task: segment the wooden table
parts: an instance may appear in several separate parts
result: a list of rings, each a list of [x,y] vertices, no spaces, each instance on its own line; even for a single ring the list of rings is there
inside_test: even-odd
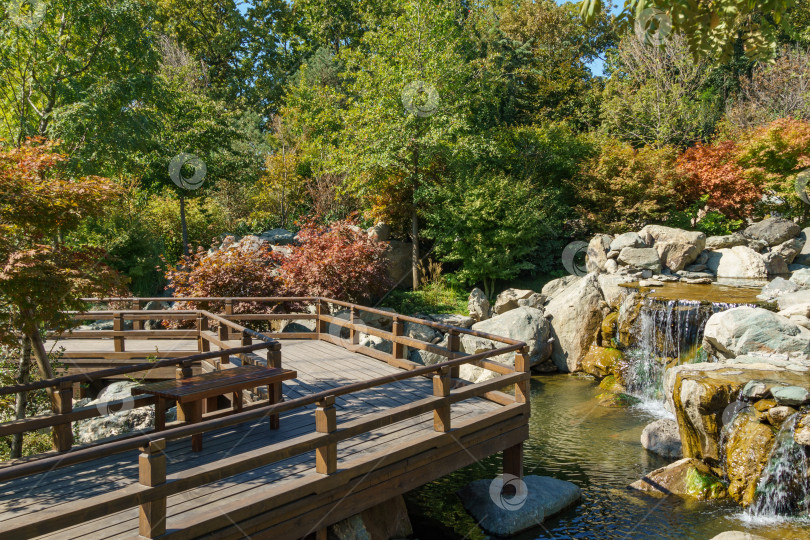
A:
[[[297,377],[297,371],[253,365],[245,365],[229,369],[207,373],[195,376],[157,382],[131,388],[131,395],[149,394],[156,396],[155,413],[155,429],[159,431],[165,429],[165,412],[170,401],[178,403],[178,418],[192,424],[202,421],[203,402],[209,398],[231,393],[233,397],[233,412],[239,412],[242,408],[242,390],[267,385],[270,404],[282,401],[281,382]],[[202,434],[192,435],[192,450],[197,452],[202,450]],[[278,429],[278,415],[270,415],[270,428]]]

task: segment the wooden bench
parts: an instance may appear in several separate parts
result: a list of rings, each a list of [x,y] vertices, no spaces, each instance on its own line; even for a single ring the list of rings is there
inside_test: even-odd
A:
[[[177,379],[162,381],[134,387],[130,390],[132,395],[150,394],[156,396],[155,413],[155,431],[165,430],[165,412],[171,401],[176,402],[178,406],[178,418],[192,424],[202,421],[203,401],[222,395],[233,394],[233,412],[239,412],[242,408],[242,391],[260,386],[267,385],[270,404],[281,402],[282,396],[280,382],[298,377],[296,371],[277,368],[270,368],[254,365],[244,365],[230,369]],[[202,434],[192,435],[192,450],[198,452],[202,450]],[[279,425],[278,415],[270,415],[270,428],[277,429]]]

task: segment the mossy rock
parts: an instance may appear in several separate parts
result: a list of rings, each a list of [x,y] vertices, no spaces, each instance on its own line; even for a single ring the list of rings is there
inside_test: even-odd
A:
[[[729,480],[728,492],[733,499],[744,506],[750,505],[754,500],[759,479],[766,465],[775,441],[774,429],[758,420],[756,412],[740,413],[731,425],[725,447],[726,473]]]
[[[691,467],[687,472],[685,480],[686,493],[691,496],[699,500],[719,499],[723,499],[727,497],[728,493],[726,485],[718,478],[706,470],[702,471],[695,467]]]
[[[610,347],[600,347],[594,344],[589,349],[582,362],[582,370],[600,379],[601,379],[613,373],[616,365],[622,360],[623,354],[620,350]]]
[[[613,346],[617,340],[617,329],[618,313],[617,311],[613,311],[604,318],[601,325],[601,345],[607,347]]]
[[[638,404],[641,400],[633,396],[623,393],[616,393],[606,392],[596,396],[599,401],[600,406],[611,408],[626,408]]]
[[[621,384],[615,375],[611,374],[606,377],[600,381],[599,388],[606,391],[616,393],[623,393],[626,391],[625,387]]]

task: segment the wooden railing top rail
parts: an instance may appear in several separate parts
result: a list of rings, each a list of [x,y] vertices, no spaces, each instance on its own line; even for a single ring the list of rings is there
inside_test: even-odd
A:
[[[439,363],[368,380],[341,386],[288,401],[270,405],[263,403],[245,406],[243,411],[222,418],[212,419],[189,425],[177,427],[154,433],[112,442],[101,446],[72,450],[66,453],[29,462],[13,465],[0,470],[0,482],[34,474],[74,464],[93,460],[97,458],[140,448],[159,439],[172,440],[223,428],[318,403],[326,398],[340,396],[433,373],[438,373],[445,369],[485,360],[489,357],[523,349],[526,343],[521,343],[457,358]],[[55,415],[54,421],[59,421],[59,415]]]
[[[393,312],[329,298],[321,297],[183,297],[166,297],[144,298],[138,297],[120,298],[83,298],[82,300],[88,302],[140,302],[157,301],[170,302],[181,301],[240,302],[323,302],[390,318],[395,321],[408,322],[419,324],[443,331],[444,333],[451,332],[470,335],[497,342],[513,345],[524,343],[519,340],[437,322],[410,316],[403,315]],[[122,313],[130,313],[134,315],[139,312],[133,310],[120,310],[111,312]],[[226,321],[230,317],[238,320],[239,315],[228,315],[222,318]]]

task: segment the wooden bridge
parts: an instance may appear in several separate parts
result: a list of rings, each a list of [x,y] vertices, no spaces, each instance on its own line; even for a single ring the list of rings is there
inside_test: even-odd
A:
[[[270,537],[276,539],[325,538],[327,526],[495,453],[504,452],[504,472],[522,476],[522,442],[528,438],[528,364],[524,342],[328,299],[314,298],[182,298],[206,309],[147,311],[140,309],[147,301],[164,299],[105,299],[108,310],[74,314],[77,320],[113,320],[113,330],[77,330],[55,338],[63,348],[64,377],[0,390],[0,395],[50,388],[56,392],[59,406],[52,415],[0,424],[0,436],[51,428],[55,451],[0,467],[0,538],[217,538]],[[267,392],[245,393],[254,400],[243,405],[233,396],[207,400],[200,423],[185,423],[183,411],[161,431],[138,432],[113,440],[78,446],[73,441],[73,423],[123,408],[154,407],[155,397],[144,395],[96,406],[73,409],[73,396],[89,384],[115,378],[166,379],[229,369],[247,364],[296,370],[298,377],[283,384],[284,402],[275,402]],[[448,334],[447,348],[405,336],[405,324],[422,324]],[[467,363],[495,372],[496,378],[472,385],[458,379],[458,368]],[[470,356],[458,351],[462,333],[491,340],[494,349]],[[407,360],[408,348],[430,351],[447,360],[427,367]],[[361,334],[374,335],[390,343],[390,353],[359,345]],[[240,302],[275,306],[285,312],[238,314]],[[146,320],[174,321],[191,329],[143,329]],[[315,329],[307,332],[274,332],[288,321],[303,321]],[[515,368],[488,359],[511,352],[515,353]],[[193,453],[189,438],[202,433],[205,439],[203,451]],[[280,429],[270,429],[268,419],[280,414]],[[261,333],[240,325],[238,320],[265,327]],[[389,326],[364,322],[372,318],[391,321]]]

